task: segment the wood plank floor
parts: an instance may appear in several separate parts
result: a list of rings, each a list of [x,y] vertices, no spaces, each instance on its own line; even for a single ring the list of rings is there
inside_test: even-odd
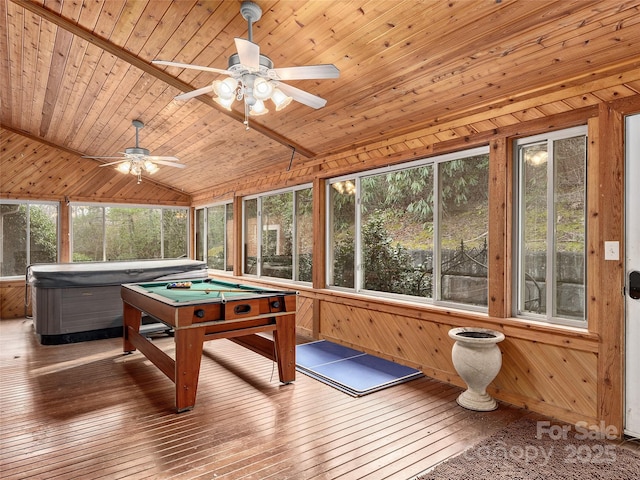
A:
[[[528,413],[502,404],[497,411],[484,413],[466,411],[454,402],[461,389],[424,378],[355,399],[299,373],[294,384],[281,385],[272,362],[225,339],[206,343],[195,408],[189,412],[174,414],[174,385],[141,354],[123,355],[121,338],[54,346],[39,345],[30,319],[0,320],[2,348],[0,355],[0,478],[5,479],[352,479],[410,479]],[[157,337],[154,342],[169,352],[173,347],[172,337]]]

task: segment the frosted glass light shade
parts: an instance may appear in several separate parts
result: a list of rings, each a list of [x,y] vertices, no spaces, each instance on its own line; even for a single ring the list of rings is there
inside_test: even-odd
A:
[[[261,100],[265,100],[271,97],[272,93],[274,89],[273,85],[268,81],[263,78],[259,77],[255,79],[253,90],[253,94],[256,99]]]
[[[271,99],[276,106],[276,112],[281,110],[291,103],[292,98],[285,95],[279,88],[274,88]]]
[[[258,99],[257,98],[255,104],[251,106],[250,110],[250,114],[253,116],[258,116],[263,115],[268,113],[269,111],[265,106],[263,101]]]
[[[226,100],[232,99],[236,96],[237,82],[234,78],[229,77],[222,81],[217,80],[213,82],[213,86],[214,92],[219,98]]]

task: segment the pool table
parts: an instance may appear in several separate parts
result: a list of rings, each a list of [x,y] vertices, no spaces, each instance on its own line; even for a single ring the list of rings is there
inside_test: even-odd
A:
[[[180,281],[125,284],[121,285],[121,295],[123,302],[124,352],[129,353],[138,349],[175,384],[175,399],[177,411],[182,412],[194,408],[204,341],[226,338],[268,358],[277,363],[280,381],[286,384],[295,380],[295,321],[297,292],[254,287],[242,284],[208,279],[190,280],[190,287],[179,288]],[[168,355],[139,332],[143,312],[173,328],[175,345],[175,359]],[[272,339],[258,334],[272,331]]]

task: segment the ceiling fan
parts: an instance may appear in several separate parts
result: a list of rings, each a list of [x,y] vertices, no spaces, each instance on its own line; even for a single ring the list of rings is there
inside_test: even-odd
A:
[[[271,59],[260,53],[260,47],[253,41],[252,24],[261,18],[262,10],[256,3],[246,1],[241,4],[240,13],[248,23],[248,39],[235,38],[236,53],[229,58],[227,70],[210,67],[159,60],[152,60],[154,64],[206,71],[227,75],[226,79],[213,81],[210,85],[176,96],[175,100],[185,100],[212,92],[217,96],[214,100],[229,111],[235,100],[244,101],[245,111],[245,125],[248,130],[248,117],[268,113],[263,101],[271,98],[278,111],[285,107],[293,100],[316,109],[326,106],[326,100],[320,97],[282,82],[286,80],[323,79],[338,78],[340,73],[337,67],[331,64],[314,65],[293,67],[275,68]]]
[[[83,158],[102,159],[119,159],[113,162],[106,163],[99,165],[102,167],[113,165],[119,165],[115,168],[122,173],[129,173],[137,176],[137,183],[140,184],[142,179],[141,175],[143,171],[150,174],[155,173],[158,169],[157,164],[180,168],[186,167],[186,165],[177,162],[178,158],[171,156],[152,156],[148,149],[139,146],[139,130],[144,127],[144,123],[139,120],[133,120],[132,123],[136,130],[136,146],[132,147],[126,148],[124,152],[119,152],[125,157],[115,156],[83,156]]]

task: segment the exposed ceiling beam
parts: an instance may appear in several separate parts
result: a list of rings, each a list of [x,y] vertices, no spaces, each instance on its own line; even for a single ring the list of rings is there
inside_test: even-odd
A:
[[[87,41],[165,83],[183,92],[189,92],[195,89],[192,86],[167,73],[142,59],[102,38],[52,11],[40,5],[28,0],[11,0],[14,4],[18,5],[65,30]],[[308,158],[316,157],[315,153],[297,144],[262,125],[254,122],[250,128]],[[202,102],[239,122],[244,122],[244,115],[235,111],[228,111],[219,106],[209,95],[202,95],[195,98]]]

